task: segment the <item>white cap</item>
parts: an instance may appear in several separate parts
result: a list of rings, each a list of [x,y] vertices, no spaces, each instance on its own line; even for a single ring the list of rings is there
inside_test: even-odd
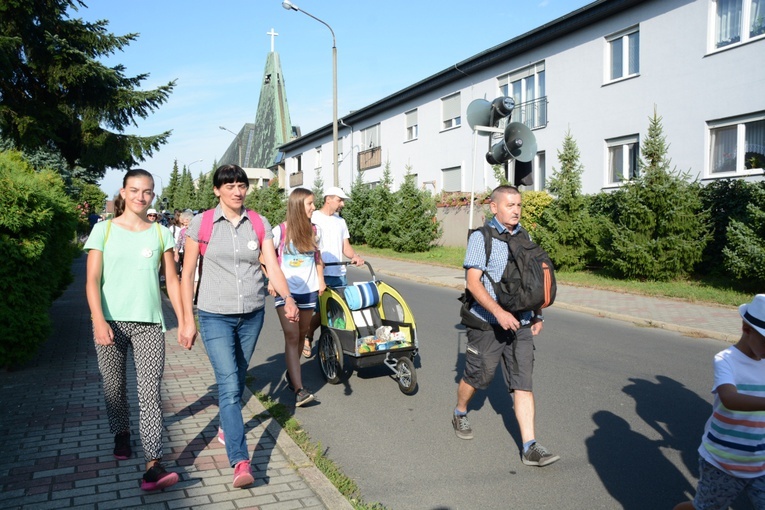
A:
[[[739,307],[739,312],[743,320],[756,329],[761,335],[765,336],[765,294],[758,294],[753,299],[752,303],[744,304]]]
[[[147,210],[147,215],[154,214],[156,215],[157,214],[157,210],[153,208],[151,208]]]
[[[331,187],[327,189],[326,189],[324,193],[324,196],[337,196],[345,200],[350,199],[350,198],[341,188],[337,187]]]

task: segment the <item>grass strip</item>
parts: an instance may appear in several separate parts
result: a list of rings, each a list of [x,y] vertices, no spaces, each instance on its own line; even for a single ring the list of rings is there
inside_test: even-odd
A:
[[[361,496],[359,487],[351,478],[347,477],[333,461],[326,456],[326,452],[320,443],[313,443],[310,437],[287,407],[273,400],[263,392],[256,392],[255,395],[265,408],[268,414],[278,422],[283,429],[304,452],[314,464],[330,481],[351,504],[357,510],[386,510],[386,507],[378,503],[366,503]]]

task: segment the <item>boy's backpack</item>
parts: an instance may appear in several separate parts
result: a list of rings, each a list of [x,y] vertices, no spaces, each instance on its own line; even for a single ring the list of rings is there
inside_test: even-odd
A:
[[[215,209],[210,209],[202,212],[202,220],[198,236],[200,255],[204,256],[212,234],[214,214]],[[265,227],[259,215],[254,210],[246,209],[247,214],[249,218],[258,239],[259,244],[261,247],[265,236]]]
[[[492,250],[492,237],[508,244],[508,260],[500,280],[495,282],[485,270],[484,274],[492,284],[498,303],[504,309],[511,312],[534,311],[552,305],[555,299],[557,288],[553,263],[546,252],[530,239],[528,232],[522,228],[518,234],[511,236],[509,232],[500,233],[494,228],[484,225],[474,230],[481,231],[484,238],[487,266]],[[469,312],[473,299],[467,288],[463,298],[462,322],[467,326],[480,329],[486,329],[474,320],[482,321]]]

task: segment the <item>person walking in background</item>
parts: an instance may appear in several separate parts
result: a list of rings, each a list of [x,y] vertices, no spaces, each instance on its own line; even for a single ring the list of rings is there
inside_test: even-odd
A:
[[[194,216],[193,211],[187,210],[180,214],[179,219],[180,223],[178,236],[176,237],[175,250],[176,259],[179,269],[179,274],[182,273],[185,249],[185,242],[189,225]]]
[[[146,464],[146,471],[141,482],[141,489],[148,491],[167,488],[179,480],[178,473],[167,472],[160,462],[163,454],[162,435],[163,427],[160,389],[165,361],[165,331],[157,269],[162,268],[166,277],[168,295],[180,325],[183,315],[178,278],[174,271],[172,236],[168,229],[147,219],[146,209],[154,197],[154,183],[152,175],[144,170],[136,169],[126,172],[120,193],[122,213],[112,220],[96,223],[84,247],[88,251],[86,293],[91,315],[99,367],[102,378],[111,433],[115,435],[114,455],[119,461],[132,457],[129,406],[127,399],[127,354],[132,347],[140,406],[139,430]]]
[[[285,342],[285,358],[289,387],[296,393],[296,406],[301,406],[315,399],[312,392],[303,386],[300,361],[302,340],[308,333],[314,309],[318,303],[318,298],[325,290],[322,261],[317,243],[316,229],[311,222],[311,216],[315,209],[313,192],[303,188],[295,188],[290,194],[287,206],[286,221],[273,229],[273,242],[277,249],[277,258],[280,262],[280,267],[286,278],[291,294],[294,298],[300,311],[299,322],[293,322],[286,317],[284,309],[285,300],[278,295],[269,281],[269,291],[275,298],[275,305],[284,334]]]
[[[338,187],[330,187],[325,191],[323,204],[321,209],[314,211],[311,217],[311,222],[318,227],[320,237],[319,248],[324,263],[343,262],[345,256],[355,265],[359,267],[364,265],[364,259],[357,254],[351,245],[349,232],[345,220],[338,214],[344,208],[344,201],[350,198]],[[345,265],[333,265],[324,267],[324,276],[327,287],[343,287],[347,285]],[[316,313],[312,318],[310,327],[304,341],[303,355],[311,358],[313,337],[321,322],[321,318],[318,313],[319,309],[317,304]]]
[[[204,270],[199,283],[198,311],[199,329],[217,381],[220,422],[218,440],[224,444],[230,464],[234,469],[233,487],[240,488],[252,484],[254,480],[251,470],[241,409],[247,371],[263,324],[266,290],[260,259],[261,254],[275,291],[285,299],[284,314],[288,321],[298,321],[299,312],[277,260],[270,226],[266,218],[252,211],[246,210],[243,204],[249,184],[247,174],[238,165],[223,165],[215,170],[213,177],[213,191],[220,201],[215,209],[194,217],[186,233],[184,265],[181,281],[184,321],[179,330],[179,342],[187,348],[192,348],[197,332],[193,311],[194,289],[194,275],[200,252],[200,245],[206,246],[204,257]]]
[[[513,394],[514,409],[523,441],[522,462],[527,465],[545,466],[557,461],[559,457],[548,452],[535,438],[535,405],[532,390],[532,376],[534,360],[534,338],[543,330],[543,318],[541,311],[513,313],[504,310],[499,304],[492,285],[484,273],[488,273],[494,281],[499,281],[508,261],[508,244],[498,239],[491,237],[492,247],[490,258],[487,262],[483,235],[479,230],[469,236],[465,260],[467,290],[473,295],[476,301],[469,312],[475,317],[475,327],[467,326],[466,366],[458,387],[457,402],[452,421],[456,435],[462,439],[473,439],[473,433],[467,417],[467,406],[477,389],[486,389],[493,379],[496,368],[500,361],[509,392]],[[507,231],[512,235],[529,235],[520,225],[522,204],[520,193],[516,187],[502,185],[494,189],[491,195],[490,209],[494,217],[486,224],[500,233]]]
[[[717,354],[714,359],[713,411],[706,424],[699,451],[699,466],[700,478],[693,502],[685,502],[675,506],[675,510],[699,510],[728,509],[742,492],[746,492],[754,508],[758,510],[765,510],[765,457],[762,452],[765,441],[765,294],[757,294],[751,303],[741,305],[738,310],[742,320],[742,333],[738,342]]]
[[[157,222],[158,220],[158,214],[157,210],[153,208],[149,208],[147,211],[146,216],[149,221],[153,222]]]

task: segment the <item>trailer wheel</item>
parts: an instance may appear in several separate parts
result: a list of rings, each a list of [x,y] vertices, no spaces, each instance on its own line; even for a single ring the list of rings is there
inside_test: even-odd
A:
[[[413,361],[409,357],[403,356],[397,361],[397,377],[399,386],[402,392],[406,394],[410,394],[414,392],[417,386],[417,380],[416,373]]]
[[[322,374],[326,381],[331,384],[338,384],[341,380],[343,373],[343,353],[339,339],[335,333],[329,328],[323,328],[319,341],[319,358]]]

